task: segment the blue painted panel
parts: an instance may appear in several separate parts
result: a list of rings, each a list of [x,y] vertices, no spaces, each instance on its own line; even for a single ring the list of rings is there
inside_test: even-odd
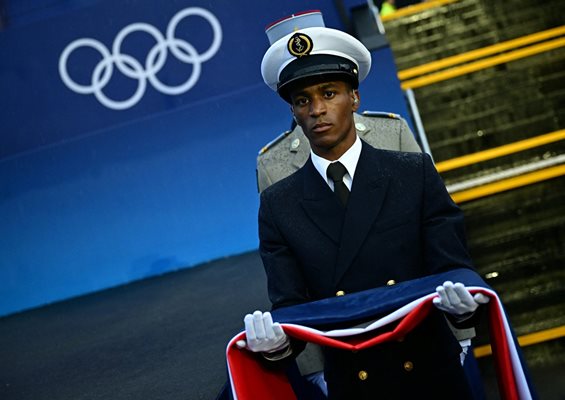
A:
[[[259,148],[290,125],[288,106],[263,84],[258,67],[268,43],[262,28],[270,22],[297,10],[297,1],[266,2],[257,0],[244,2],[222,1],[84,1],[67,8],[68,2],[45,1],[41,9],[18,9],[6,30],[0,32],[0,166],[0,316],[14,312],[257,248],[257,198],[254,161]],[[197,81],[191,89],[177,95],[162,94],[148,79],[143,96],[132,106],[121,111],[106,107],[92,94],[76,94],[63,83],[57,68],[62,51],[77,38],[91,38],[109,49],[121,29],[136,22],[145,22],[164,34],[172,17],[187,7],[200,7],[215,15],[223,31],[219,50],[203,64]],[[361,88],[364,108],[406,113],[389,49],[374,53],[375,70]],[[186,41],[185,52],[204,53],[213,41],[211,25],[202,17],[192,16],[180,22],[176,35]],[[135,62],[126,58],[126,75],[115,67],[102,93],[120,102],[132,96],[141,80],[125,76],[135,72]],[[68,73],[80,84],[87,85],[101,57],[93,49],[79,48],[69,56]],[[194,72],[194,65],[177,60],[169,49],[166,61],[156,76],[168,85],[179,85]],[[142,62],[155,44],[150,35],[135,31],[123,41],[123,52]],[[327,25],[340,28],[337,12],[333,8],[323,9]],[[320,2],[303,0],[298,10],[317,8]]]

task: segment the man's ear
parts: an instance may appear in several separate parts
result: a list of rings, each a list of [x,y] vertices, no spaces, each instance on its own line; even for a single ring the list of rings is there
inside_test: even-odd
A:
[[[353,110],[354,112],[358,110],[360,105],[360,98],[359,91],[355,89],[355,90],[352,91],[353,99]]]
[[[297,125],[298,123],[298,121],[296,119],[296,115],[294,115],[294,108],[291,103],[290,108],[290,113],[292,114],[292,118]]]
[[[289,106],[291,107],[289,107],[293,118],[296,123],[297,123],[297,121],[296,117],[294,113],[294,110],[292,105]]]

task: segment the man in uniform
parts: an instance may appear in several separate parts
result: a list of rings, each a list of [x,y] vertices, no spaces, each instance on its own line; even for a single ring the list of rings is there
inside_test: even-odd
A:
[[[263,59],[262,72],[265,82],[289,103],[293,116],[310,144],[311,153],[305,165],[295,173],[262,191],[259,215],[260,252],[267,275],[269,296],[274,309],[392,284],[461,267],[473,268],[466,248],[462,213],[449,196],[429,156],[424,154],[378,150],[363,142],[356,133],[354,115],[360,104],[359,84],[368,74],[371,63],[370,53],[359,41],[345,33],[324,27],[320,12],[310,12],[289,18],[271,27],[272,44]],[[329,399],[415,398],[458,399],[470,398],[471,393],[461,365],[461,346],[450,330],[447,320],[463,329],[474,321],[473,313],[486,299],[481,295],[472,296],[462,284],[447,282],[437,288],[436,310],[401,341],[383,344],[354,353],[338,349],[324,348],[324,378]],[[269,312],[257,311],[244,317],[246,340],[237,345],[255,353],[273,368],[282,368],[303,349],[303,344],[289,339],[278,323],[274,323]]]

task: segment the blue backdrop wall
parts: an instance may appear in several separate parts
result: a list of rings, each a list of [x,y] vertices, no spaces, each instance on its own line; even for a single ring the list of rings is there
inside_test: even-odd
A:
[[[0,316],[257,248],[257,193],[255,177],[255,155],[262,146],[288,127],[291,121],[288,107],[263,84],[259,64],[268,45],[264,25],[298,10],[322,9],[328,26],[343,29],[333,1],[242,1],[156,0],[22,1],[7,2],[0,38]],[[369,79],[361,87],[363,109],[392,111],[407,116],[389,48],[373,51],[374,67]]]

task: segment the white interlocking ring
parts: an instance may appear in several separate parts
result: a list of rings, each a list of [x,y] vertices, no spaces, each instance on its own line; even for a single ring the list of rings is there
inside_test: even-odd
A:
[[[59,72],[62,80],[69,89],[80,94],[94,94],[100,103],[110,109],[119,110],[127,109],[137,104],[144,95],[147,85],[147,80],[157,90],[163,94],[174,95],[185,93],[197,83],[200,76],[203,63],[209,60],[216,54],[220,47],[222,39],[222,30],[218,19],[208,10],[198,7],[189,7],[178,12],[173,16],[167,27],[165,36],[156,28],[150,24],[139,22],[128,25],[119,32],[114,40],[111,53],[100,41],[90,38],[79,38],[68,44],[61,54],[59,60]],[[177,26],[183,19],[190,16],[199,16],[207,20],[213,31],[213,39],[209,48],[200,55],[195,47],[186,41],[175,37]],[[102,58],[94,68],[89,85],[79,84],[70,77],[67,67],[69,57],[75,50],[82,47],[90,47],[99,52]],[[190,75],[186,81],[176,86],[166,85],[157,78],[157,74],[162,68],[166,62],[169,50],[177,59],[186,64],[191,64],[192,68]],[[115,67],[128,78],[139,80],[134,94],[128,99],[119,101],[111,99],[102,92],[110,80]],[[143,32],[149,34],[157,43],[150,49],[143,64],[131,55],[121,53],[122,44],[126,37],[133,32]]]

